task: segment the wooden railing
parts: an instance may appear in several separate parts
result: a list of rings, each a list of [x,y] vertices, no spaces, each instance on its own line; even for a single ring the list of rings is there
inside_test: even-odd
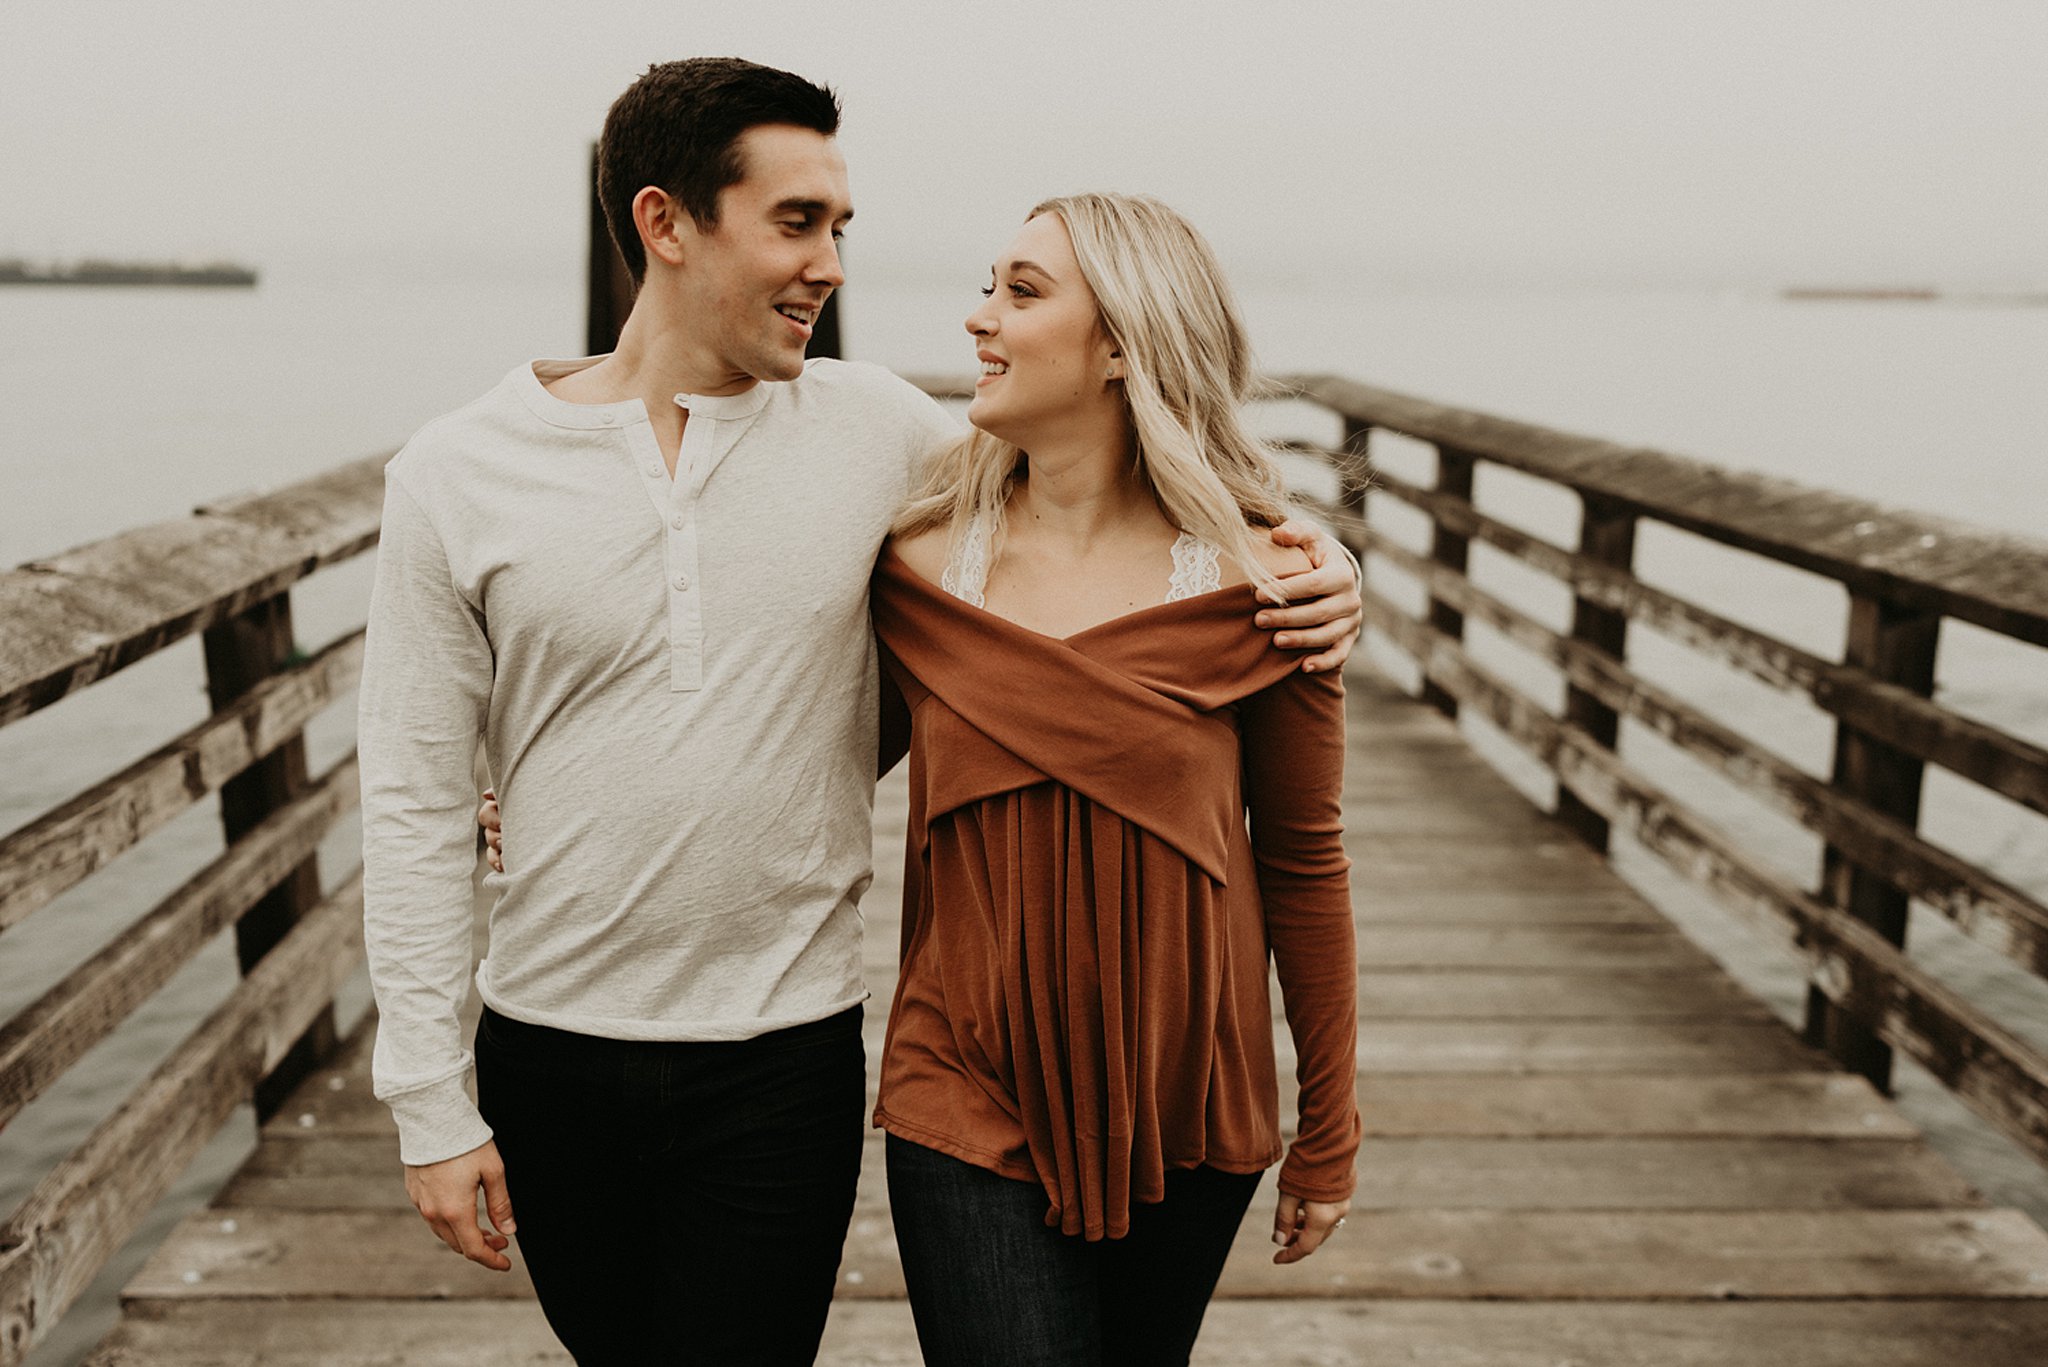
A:
[[[1556,776],[1560,822],[1603,851],[1614,825],[1753,924],[1788,937],[1809,964],[1805,1037],[1849,1068],[1888,1088],[1893,1049],[1902,1050],[2039,1161],[2048,1161],[2048,1058],[1904,952],[1908,903],[1919,900],[2032,976],[2048,973],[2048,907],[1920,831],[1922,773],[1934,764],[2033,811],[2048,814],[2048,750],[1944,706],[1932,697],[1941,621],[1949,617],[2034,646],[2048,646],[2048,544],[1879,506],[1856,498],[1435,404],[1335,377],[1306,376],[1285,387],[1342,418],[1342,442],[1319,452],[1340,474],[1342,497],[1324,510],[1361,555],[1418,580],[1427,595],[1426,616],[1407,614],[1381,592],[1367,592],[1367,622],[1418,664],[1427,696],[1446,712],[1472,708]],[[1827,659],[1646,582],[1632,570],[1638,524],[1656,522],[1838,582],[1847,591],[1846,647],[1840,660]],[[1630,667],[1628,639],[1635,626],[1661,634],[1707,660],[1809,700],[1834,719],[1832,776],[1819,778]],[[1624,717],[1821,837],[1826,852],[1815,888],[1789,882],[1681,794],[1659,786],[1615,750]],[[1488,462],[1571,491],[1581,508],[1577,546],[1569,550],[1481,511],[1473,502],[1474,472]],[[1568,588],[1574,605],[1568,630],[1554,630],[1474,582],[1466,562],[1476,540]],[[1545,708],[1476,661],[1464,638],[1466,621],[1481,622],[1562,674],[1567,690],[1561,713]],[[1371,461],[1372,433],[1394,432],[1434,447],[1437,477],[1430,487],[1391,476]],[[1392,498],[1429,518],[1429,546],[1421,552],[1386,534],[1368,505]]]
[[[1887,1090],[1893,1049],[1902,1050],[2037,1160],[2048,1164],[2048,1057],[1913,961],[1903,950],[1909,902],[1919,900],[2035,978],[2048,975],[2048,906],[1918,830],[1923,769],[1932,763],[2039,814],[2048,814],[2048,749],[1944,707],[1932,698],[1940,621],[1950,617],[2033,646],[2048,646],[2048,543],[2005,535],[1770,478],[1462,410],[1326,375],[1272,381],[1268,397],[1319,404],[1342,420],[1338,444],[1289,443],[1331,467],[1338,496],[1310,502],[1369,565],[1366,622],[1418,665],[1424,696],[1450,715],[1469,707],[1556,777],[1559,822],[1602,852],[1615,825],[1754,926],[1789,940],[1809,965],[1805,1038]],[[1849,600],[1845,657],[1832,661],[1643,581],[1632,569],[1640,522],[1658,522],[1841,583]],[[1709,660],[1811,701],[1835,719],[1833,776],[1819,779],[1630,667],[1627,645],[1632,624],[1658,633]],[[1621,718],[1638,723],[1826,842],[1817,888],[1797,887],[1682,796],[1665,790],[1615,751]],[[1570,550],[1478,509],[1474,475],[1487,462],[1571,491],[1580,507],[1578,546]],[[1574,605],[1568,630],[1555,630],[1473,581],[1467,564],[1475,540],[1568,588]],[[1466,621],[1482,622],[1564,676],[1565,706],[1554,712],[1476,661],[1464,640]],[[1434,448],[1437,474],[1430,487],[1391,476],[1371,459],[1374,432],[1396,433]],[[1384,497],[1420,511],[1430,524],[1427,550],[1407,547],[1380,527],[1369,504]],[[1427,611],[1414,616],[1370,584],[1384,566],[1421,583]],[[935,378],[915,381],[935,398],[970,398],[967,382]]]
[[[75,1300],[240,1103],[253,1099],[264,1117],[333,1044],[332,1002],[361,955],[360,871],[322,897],[315,853],[322,836],[359,798],[353,754],[309,779],[301,730],[314,715],[353,687],[363,654],[361,630],[295,661],[289,589],[311,573],[371,548],[377,540],[384,456],[354,462],[282,491],[205,508],[189,518],[144,527],[0,575],[0,726],[18,721],[195,632],[202,634],[212,715],[204,722],[0,840],[0,933],[18,924],[210,795],[219,793],[225,852],[0,1027],[0,1125],[22,1111],[225,928],[233,925],[243,976],[221,1004],[0,1224],[0,1367],[20,1362]]]

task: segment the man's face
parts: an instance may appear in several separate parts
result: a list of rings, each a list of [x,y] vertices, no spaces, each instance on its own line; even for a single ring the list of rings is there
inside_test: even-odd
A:
[[[721,191],[719,224],[706,231],[683,213],[678,228],[683,257],[678,279],[685,316],[714,353],[703,359],[714,372],[728,375],[735,390],[755,380],[789,380],[801,373],[806,345],[825,300],[843,280],[836,241],[852,213],[845,163],[833,138],[793,125],[771,124],[748,129],[736,143],[745,169],[741,180]]]

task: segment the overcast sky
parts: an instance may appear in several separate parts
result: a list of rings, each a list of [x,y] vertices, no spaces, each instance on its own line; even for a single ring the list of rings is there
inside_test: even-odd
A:
[[[1219,243],[1241,283],[1343,288],[1372,283],[1567,279],[1645,283],[1930,282],[1983,287],[2048,287],[2048,4],[2038,0],[1351,0],[1347,3],[860,3],[454,3],[365,0],[350,4],[78,1],[11,6],[0,43],[0,254],[231,255],[260,265],[311,256],[508,265],[581,250],[586,159],[608,103],[651,60],[725,52],[791,68],[840,89],[858,218],[851,240],[853,271],[900,278],[985,264],[1032,201],[1073,188],[1151,190],[1184,209]]]

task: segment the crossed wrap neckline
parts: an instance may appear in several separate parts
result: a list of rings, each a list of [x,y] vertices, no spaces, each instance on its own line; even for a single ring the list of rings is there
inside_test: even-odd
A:
[[[889,546],[878,560],[872,605],[877,636],[909,672],[904,691],[913,710],[936,701],[962,725],[943,725],[949,762],[927,774],[926,820],[981,799],[1050,780],[1066,785],[1171,845],[1219,884],[1226,882],[1230,833],[1243,827],[1243,799],[1237,785],[1217,783],[1218,765],[1236,769],[1237,731],[1225,707],[1292,672],[1298,661],[1250,623],[1260,604],[1250,583],[1142,607],[1060,638],[1033,630],[952,595],[918,574]]]

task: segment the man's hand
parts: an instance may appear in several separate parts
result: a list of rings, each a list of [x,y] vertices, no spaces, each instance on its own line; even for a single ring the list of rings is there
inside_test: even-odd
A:
[[[1300,547],[1315,568],[1281,579],[1290,605],[1260,611],[1255,620],[1259,626],[1280,629],[1273,642],[1280,648],[1320,651],[1302,662],[1305,673],[1342,669],[1362,629],[1362,604],[1355,566],[1348,554],[1333,554],[1331,544],[1317,524],[1296,517],[1270,530],[1275,544]]]
[[[1350,1200],[1334,1203],[1306,1202],[1283,1192],[1279,1195],[1273,1230],[1273,1241],[1280,1246],[1273,1257],[1274,1264],[1285,1265],[1301,1261],[1309,1256],[1344,1222],[1351,1205]]]
[[[484,828],[487,848],[486,856],[491,868],[498,873],[504,873],[502,821],[494,790],[486,789],[477,816],[480,827]]]
[[[404,1167],[407,1194],[435,1234],[450,1248],[482,1266],[501,1272],[510,1270],[511,1260],[503,1253],[516,1229],[501,1162],[492,1140],[458,1157],[427,1165]],[[477,1190],[483,1187],[488,1215],[495,1232],[483,1230],[477,1219]]]

